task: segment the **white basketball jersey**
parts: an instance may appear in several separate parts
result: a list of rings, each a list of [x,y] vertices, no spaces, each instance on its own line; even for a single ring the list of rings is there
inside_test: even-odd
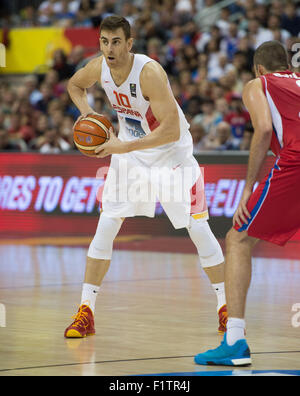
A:
[[[159,125],[152,112],[150,104],[143,96],[140,85],[140,74],[145,64],[154,60],[142,54],[135,54],[132,68],[126,81],[121,86],[116,86],[111,75],[110,70],[103,56],[101,79],[101,84],[112,106],[118,114],[119,126],[119,139],[123,141],[129,141],[142,138],[147,135]],[[150,149],[135,151],[127,154],[133,159],[135,159],[143,165],[148,166],[156,165],[157,166],[177,166],[187,157],[191,156],[193,151],[192,137],[189,131],[189,125],[179,105],[177,104],[180,123],[180,139],[176,142]]]

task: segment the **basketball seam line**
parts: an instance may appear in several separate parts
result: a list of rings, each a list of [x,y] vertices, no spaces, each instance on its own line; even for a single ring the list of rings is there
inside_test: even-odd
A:
[[[90,151],[94,150],[98,147],[102,145],[100,144],[92,146],[84,146],[76,142],[75,143],[76,147],[80,148],[82,150]]]
[[[108,134],[109,128],[102,122],[94,118],[90,117],[85,117],[82,121],[84,120],[89,121],[94,123],[104,130],[106,133],[107,134]]]
[[[83,131],[78,129],[74,129],[74,132],[79,132],[84,133],[88,135],[91,135],[96,137],[100,137],[104,138],[108,140],[107,134],[106,132],[106,137],[90,133],[91,132]]]

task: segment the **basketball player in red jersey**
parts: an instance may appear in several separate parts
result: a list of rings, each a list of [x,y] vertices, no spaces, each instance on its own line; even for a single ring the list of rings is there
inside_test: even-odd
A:
[[[118,138],[112,132],[109,141],[95,150],[100,158],[112,154],[110,166],[105,183],[102,198],[102,210],[95,235],[90,245],[87,256],[85,277],[82,291],[80,307],[74,321],[65,331],[65,338],[84,337],[95,333],[94,316],[96,297],[105,275],[109,268],[112,254],[112,244],[125,218],[140,215],[154,217],[156,202],[147,199],[116,201],[114,193],[119,192],[126,197],[132,183],[135,192],[139,186],[141,192],[145,186],[147,191],[155,191],[156,195],[170,220],[175,228],[186,228],[198,251],[200,262],[209,279],[216,294],[219,325],[218,331],[222,333],[226,330],[227,314],[224,283],[224,258],[221,249],[208,224],[208,212],[204,191],[196,188],[199,180],[204,184],[198,163],[193,156],[193,146],[188,124],[171,90],[166,73],[156,61],[142,54],[133,54],[131,50],[133,42],[128,21],[124,17],[110,16],[101,22],[100,45],[103,55],[92,60],[69,80],[68,92],[83,116],[93,112],[87,101],[86,89],[98,82],[104,90],[112,106],[118,112],[119,130]],[[156,184],[149,176],[153,167],[166,170],[171,175],[182,175],[187,168],[193,170],[193,180],[190,185],[182,188],[183,194],[187,199],[179,202],[170,190],[168,183]],[[121,161],[125,161],[129,170],[143,169],[143,178],[123,180],[121,176]],[[165,199],[161,193],[163,189],[170,191],[170,199]]]
[[[204,365],[210,364],[219,365],[246,365],[251,364],[250,350],[245,339],[245,312],[246,298],[251,278],[251,259],[252,249],[259,240],[264,240],[283,246],[297,231],[300,227],[300,201],[299,197],[300,175],[300,74],[289,71],[287,53],[282,44],[276,41],[270,41],[262,44],[256,51],[254,57],[254,66],[257,78],[251,81],[244,87],[243,100],[250,114],[254,129],[254,136],[251,144],[246,184],[239,206],[233,218],[233,227],[226,236],[226,257],[225,274],[226,294],[229,318],[223,342],[218,348],[195,356],[195,362]],[[276,157],[275,164],[270,172],[252,193],[253,188],[270,147]]]

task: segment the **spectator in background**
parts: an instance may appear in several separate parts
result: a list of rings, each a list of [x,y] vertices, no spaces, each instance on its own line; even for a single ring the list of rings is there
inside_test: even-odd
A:
[[[57,25],[67,28],[72,26],[75,20],[77,11],[78,9],[79,3],[74,1],[70,2],[70,0],[62,0],[58,2],[59,6],[57,10],[54,15],[54,23],[55,21]],[[71,6],[72,3],[76,5],[77,6],[77,10],[75,11],[76,6],[75,8]]]
[[[192,136],[193,142],[193,154],[200,154],[204,149],[205,151],[205,139],[206,133],[205,129],[204,129],[201,121],[196,117],[195,117],[191,120],[190,125],[190,131]]]
[[[49,86],[51,90],[54,97],[59,97],[65,90],[65,86],[64,81],[59,81],[59,73],[58,71],[54,69],[50,69],[45,75],[43,82],[45,85]]]
[[[283,1],[281,0],[273,0],[271,4],[271,9],[272,13],[280,17],[281,18],[283,14],[284,10],[284,5],[285,5]],[[270,9],[269,10],[270,12]]]
[[[228,123],[231,128],[232,142],[232,146],[234,149],[238,149],[242,140],[246,125],[250,122],[250,116],[248,112],[244,108],[242,100],[241,95],[237,94],[233,94],[231,98],[230,105],[230,109],[227,115],[224,117],[224,121]]]
[[[241,140],[239,148],[241,150],[246,150],[246,151],[250,150],[250,147],[252,139],[254,133],[254,129],[251,123],[252,122],[250,122],[246,124],[242,140]]]
[[[68,62],[72,69],[74,74],[80,67],[84,66],[83,65],[85,60],[85,51],[84,47],[80,45],[77,45],[73,47],[71,52],[68,57]]]
[[[46,114],[48,111],[48,106],[52,99],[54,98],[52,89],[51,85],[44,83],[41,86],[40,91],[42,95],[42,97],[40,100],[39,99],[35,105],[35,109],[41,112]]]
[[[196,47],[197,41],[199,40],[202,35],[201,31],[198,28],[194,20],[190,20],[184,25],[183,29],[184,33],[183,36],[183,40],[185,44],[190,45],[190,44]]]
[[[66,116],[70,116],[75,121],[80,115],[80,113],[76,106],[73,103],[70,98],[68,93],[65,91],[60,95],[61,107],[63,111]]]
[[[13,138],[11,135],[9,135],[5,129],[0,128],[0,151],[26,151],[27,148],[25,142],[20,139]]]
[[[68,143],[70,147],[69,149],[75,149],[75,145],[73,139],[73,129],[74,121],[72,117],[70,116],[65,116],[62,121],[60,128],[60,132],[62,139]]]
[[[234,22],[230,22],[227,34],[223,36],[223,39],[221,40],[220,47],[222,51],[222,52],[226,53],[229,61],[232,61],[235,54],[238,50],[238,47],[241,39],[245,36],[245,32],[238,29],[238,24]]]
[[[188,66],[190,73],[194,73],[192,72],[197,69],[198,65],[197,58],[197,51],[194,45],[193,44],[190,44],[186,45],[182,48],[181,53],[183,58],[186,62]]]
[[[216,110],[219,115],[220,119],[222,119],[223,120],[229,111],[229,107],[228,103],[224,97],[219,97],[214,101]]]
[[[200,29],[204,31],[209,31],[210,27],[216,24],[220,17],[220,12],[219,8],[215,7],[214,8],[216,1],[214,0],[205,0],[205,6],[198,11],[194,18],[195,21]]]
[[[48,128],[43,136],[41,136],[37,142],[37,147],[40,152],[44,154],[56,154],[70,150],[71,147],[70,144],[65,141],[62,137],[58,128],[54,126]]]
[[[202,108],[202,113],[198,115],[195,119],[195,122],[201,122],[204,129],[206,135],[215,130],[216,127],[218,123],[222,121],[222,117],[215,109],[215,105],[213,100],[208,98],[203,99]]]
[[[163,59],[162,58],[162,54],[161,50],[162,44],[160,40],[158,38],[154,37],[155,38],[150,39],[147,44],[147,52],[149,57],[155,60],[161,64],[163,64],[165,63]]]
[[[127,19],[131,26],[132,25],[133,25],[135,21],[138,16],[137,14],[137,10],[135,6],[132,2],[128,1],[124,1],[121,7],[121,12],[120,14]]]
[[[220,30],[221,36],[225,37],[229,35],[230,33],[230,24],[231,26],[230,17],[230,9],[226,7],[225,7],[221,9],[220,13],[220,17],[216,23],[216,25]]]
[[[207,45],[210,41],[211,40],[215,40],[218,44],[218,46],[222,39],[222,35],[221,34],[220,29],[217,25],[213,25],[210,29],[209,31],[203,32],[198,36],[196,42],[195,41],[195,46],[198,52],[200,53],[204,52]]]
[[[42,100],[42,94],[38,88],[38,80],[37,76],[33,75],[29,75],[24,78],[24,85],[27,89],[28,91],[28,95],[30,103],[34,106],[41,98]]]
[[[1,93],[1,97],[2,101],[0,110],[5,114],[11,114],[11,110],[16,100],[17,99],[14,91],[7,86],[4,85],[2,88]]]
[[[37,119],[37,121],[35,127],[35,134],[37,138],[44,135],[46,131],[50,125],[49,119],[47,115],[45,114],[41,114]]]
[[[281,17],[281,28],[284,29],[289,32],[292,36],[297,37],[300,33],[300,15],[297,15],[297,10],[295,4],[291,1],[289,1],[284,8],[284,13],[277,16]]]
[[[273,34],[270,30],[263,27],[262,27],[257,19],[253,18],[248,21],[248,31],[251,45],[253,50],[254,50],[264,42],[273,40]]]
[[[34,129],[31,125],[31,123],[30,119],[28,115],[24,115],[20,116],[20,114],[16,113],[15,113],[10,116],[9,124],[8,133],[13,140],[22,140],[27,143],[35,137]]]
[[[220,63],[219,59],[223,54],[220,49],[220,40],[215,38],[209,41],[206,45],[204,50],[207,55],[207,76],[209,80],[213,80],[216,78],[215,76],[220,74],[220,72],[216,72],[216,69],[220,68],[220,70],[222,74],[222,70],[220,67]]]
[[[45,114],[39,114],[39,115],[36,120],[35,125],[35,138],[30,140],[28,144],[28,149],[33,150],[38,150],[39,143],[43,137],[50,126],[50,122],[49,117]]]
[[[65,80],[70,78],[73,74],[74,70],[72,66],[67,61],[67,57],[65,53],[62,49],[56,49],[53,55],[53,60],[52,69],[57,71],[58,73],[59,81]]]
[[[205,146],[207,150],[218,150],[216,151],[232,150],[236,149],[232,142],[231,128],[229,124],[223,121],[216,126],[216,130],[215,133],[211,133],[207,138],[206,144]]]
[[[247,68],[247,58],[244,52],[240,51],[238,51],[234,54],[232,64],[237,74],[239,74],[244,70]]]
[[[218,58],[215,60],[216,62],[214,66],[210,68],[208,73],[207,76],[208,79],[214,81],[218,81],[218,80],[229,72],[235,70],[235,65],[229,62],[226,54],[221,52],[219,52]]]
[[[195,2],[190,0],[176,0],[175,10],[179,13],[185,14],[189,14],[195,11]]]
[[[93,12],[95,4],[94,1],[90,0],[81,0],[79,8],[77,13],[77,17],[76,21],[75,26],[80,27],[92,27],[93,25],[92,19],[94,15]]]
[[[238,85],[239,87],[238,79],[238,75],[237,71],[235,69],[231,70],[227,73],[227,74],[220,78],[219,82],[222,87],[224,91],[224,95],[225,99],[229,102],[231,101],[232,95],[238,93]]]
[[[251,41],[249,37],[249,35],[244,35],[240,40],[238,46],[238,53],[243,53],[246,61],[245,68],[251,72],[252,74],[253,61],[254,51],[252,47],[251,46]]]
[[[276,40],[281,41],[286,46],[287,42],[291,35],[287,30],[281,28],[281,22],[280,17],[274,14],[270,14],[268,18],[267,24],[268,28],[273,34],[273,39]]]
[[[21,21],[22,26],[27,27],[34,27],[38,25],[38,22],[34,6],[31,5],[27,5],[26,7],[22,9],[20,13]]]
[[[45,26],[49,26],[53,20],[53,18],[56,11],[57,13],[58,7],[57,0],[44,0],[40,5],[38,9],[38,21],[40,25]]]
[[[264,4],[256,4],[255,3],[254,8],[255,19],[259,22],[260,26],[261,26],[265,27],[267,24],[268,15],[267,6]]]
[[[188,99],[183,106],[183,107],[185,110],[185,114],[188,120],[196,116],[199,112],[200,106],[202,105],[203,101],[201,97],[202,96],[197,95]]]

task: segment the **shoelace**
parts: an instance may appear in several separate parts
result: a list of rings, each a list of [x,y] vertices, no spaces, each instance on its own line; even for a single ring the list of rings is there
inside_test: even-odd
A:
[[[74,320],[73,326],[79,325],[83,325],[86,328],[88,326],[88,322],[87,315],[88,317],[88,312],[84,312],[85,307],[81,306],[80,305],[79,310],[76,315],[72,316],[72,320],[73,318]]]
[[[226,311],[226,314],[225,312],[221,312],[220,317],[220,324],[221,324],[225,327],[227,323],[228,319],[228,315]]]
[[[228,319],[228,313],[226,312],[220,312],[219,317],[219,322],[221,326],[226,327]]]

